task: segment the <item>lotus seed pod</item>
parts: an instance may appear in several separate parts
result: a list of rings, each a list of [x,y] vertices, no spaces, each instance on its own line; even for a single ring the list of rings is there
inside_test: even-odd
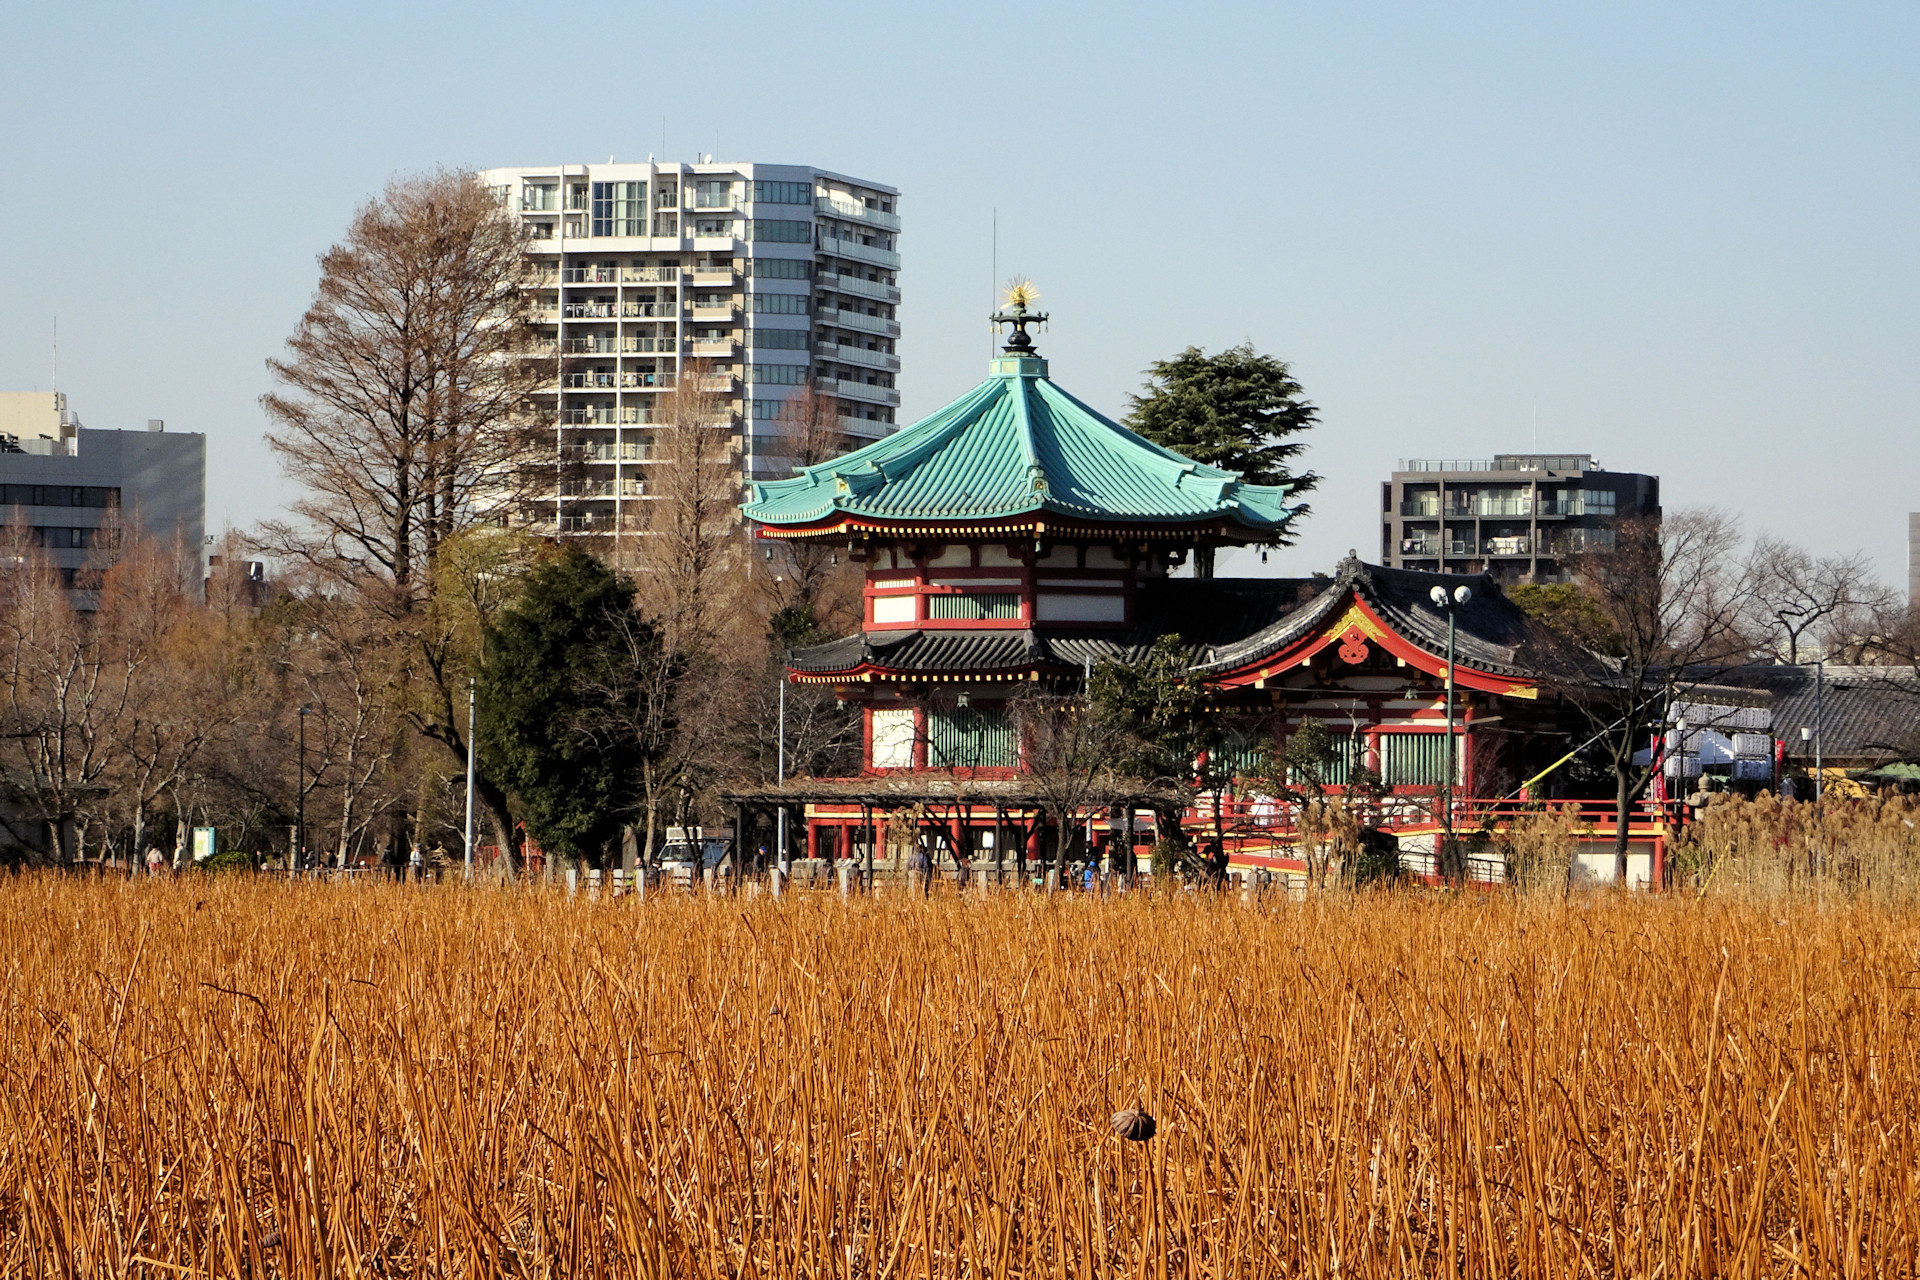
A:
[[[1127,1109],[1114,1114],[1110,1121],[1110,1126],[1116,1135],[1127,1141],[1142,1142],[1149,1140],[1156,1134],[1157,1126],[1153,1117],[1137,1109]]]

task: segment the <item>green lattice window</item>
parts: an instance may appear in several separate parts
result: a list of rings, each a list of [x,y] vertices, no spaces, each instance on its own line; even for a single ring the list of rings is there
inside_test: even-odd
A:
[[[1432,732],[1385,732],[1380,735],[1382,780],[1389,786],[1440,786],[1446,774],[1447,734]],[[1455,752],[1455,786],[1464,779],[1464,749]]]
[[[1354,768],[1365,763],[1366,742],[1362,735],[1339,733],[1330,726],[1331,736],[1329,740],[1331,755],[1323,767],[1320,783],[1327,786],[1339,786],[1347,784]],[[1303,785],[1307,780],[1294,770],[1289,770],[1289,781],[1296,785]]]
[[[928,720],[928,766],[935,767],[1013,768],[1017,763],[1017,749],[1011,720],[1005,708],[959,708],[931,711]]]

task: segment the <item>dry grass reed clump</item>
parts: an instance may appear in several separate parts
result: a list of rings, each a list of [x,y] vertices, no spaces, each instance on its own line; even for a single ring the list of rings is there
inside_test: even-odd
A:
[[[1891,794],[1856,798],[1831,798],[1821,803],[1786,800],[1764,792],[1751,801],[1717,795],[1675,848],[1684,884],[1705,893],[1725,896],[1774,897],[1790,893],[1873,897],[1889,902],[1920,903],[1920,800]]]
[[[0,1124],[0,1263],[8,1276],[890,1276],[1911,1275],[1920,1261],[1920,1037],[1914,1036],[1920,921],[1876,905],[1385,895],[1243,905],[1236,897],[1054,897],[594,901],[531,892],[229,882],[99,883],[23,878],[0,883],[7,972]],[[1112,1127],[1124,1109],[1155,1117],[1152,1139],[1126,1142]]]

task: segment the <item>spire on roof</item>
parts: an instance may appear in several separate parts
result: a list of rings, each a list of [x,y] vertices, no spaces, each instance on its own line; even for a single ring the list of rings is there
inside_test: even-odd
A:
[[[1003,349],[1005,354],[1016,356],[1035,356],[1032,340],[1026,329],[1027,324],[1044,324],[1049,319],[1048,315],[1029,310],[1039,296],[1037,288],[1028,280],[1023,277],[1014,280],[1008,288],[1002,309],[989,318],[995,325],[1011,325],[1012,330]]]

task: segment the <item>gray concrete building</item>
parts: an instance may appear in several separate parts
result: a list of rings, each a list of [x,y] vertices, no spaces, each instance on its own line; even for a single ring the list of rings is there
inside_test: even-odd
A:
[[[61,393],[0,393],[0,523],[6,534],[0,545],[27,545],[42,551],[69,584],[129,529],[180,545],[205,564],[205,435],[165,431],[162,420],[149,420],[145,430],[98,430],[84,427]]]
[[[1382,487],[1381,562],[1391,567],[1449,573],[1489,573],[1502,583],[1565,581],[1565,557],[1611,543],[1618,519],[1660,515],[1659,481],[1656,476],[1608,471],[1588,454],[1506,454],[1483,460],[1406,459]]]

